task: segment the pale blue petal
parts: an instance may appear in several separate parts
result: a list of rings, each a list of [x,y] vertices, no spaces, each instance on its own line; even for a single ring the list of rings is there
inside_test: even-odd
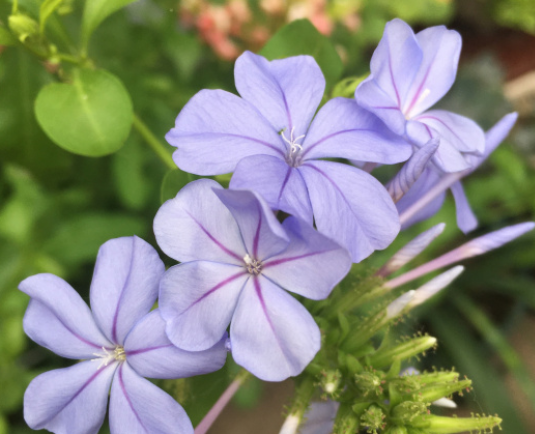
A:
[[[403,21],[399,19],[394,19],[386,24],[383,36],[376,49],[372,57],[370,68],[373,78],[382,90],[389,95],[396,107],[403,107],[409,90],[418,71],[423,58],[422,50],[411,28]]]
[[[441,144],[447,143],[457,150],[461,152],[483,153],[485,148],[485,136],[483,130],[472,120],[460,115],[450,112],[442,110],[430,110],[414,118],[414,120],[425,124],[437,133]]]
[[[127,363],[123,363],[118,369],[114,379],[111,392],[109,417],[111,434],[193,434],[193,427],[185,411],[172,397],[150,382],[139,376]]]
[[[400,136],[404,135],[407,121],[404,115],[394,99],[386,93],[381,88],[374,79],[373,76],[370,76],[358,85],[355,93],[355,97],[358,105],[364,108],[379,117],[391,131]]]
[[[205,260],[242,265],[244,256],[246,252],[238,227],[231,213],[214,193],[214,189],[223,189],[217,182],[207,179],[201,179],[190,183],[180,190],[176,197],[164,203],[156,214],[154,222],[154,231],[158,245],[169,256],[179,261],[184,262],[196,260]]]
[[[279,158],[266,155],[258,155],[242,159],[238,164],[230,182],[230,189],[246,189],[254,191],[260,194],[273,210],[281,210],[293,215],[297,216],[311,224],[313,220],[312,209],[306,185],[298,169],[290,166]]]
[[[252,259],[262,260],[280,252],[286,248],[288,244],[288,238],[285,232],[266,202],[257,194],[251,191],[245,190],[233,190],[215,189],[215,193],[232,214],[239,226],[241,237],[245,245],[247,252]]]
[[[436,26],[424,30],[415,35],[423,52],[423,58],[418,71],[407,96],[403,110],[406,115],[410,118],[423,112],[440,100],[450,89],[455,79],[462,42],[461,37],[457,31],[449,30],[443,26]]]
[[[90,299],[94,317],[109,340],[119,345],[123,344],[126,335],[137,321],[150,311],[157,298],[159,281],[165,271],[165,267],[158,254],[152,246],[140,238],[134,236],[109,240],[100,247],[95,266],[90,293]]]
[[[236,87],[241,96],[256,107],[271,124],[276,132],[286,128],[287,138],[293,129],[294,137],[305,134],[314,114],[322,99],[325,87],[325,81],[321,70],[312,56],[295,56],[285,59],[269,61],[263,57],[246,51],[237,60],[235,66],[235,81]]]
[[[457,225],[465,234],[473,230],[477,227],[478,223],[477,219],[472,210],[468,201],[461,183],[457,182],[451,186],[451,190],[455,201],[456,209]]]
[[[126,338],[124,347],[129,365],[140,375],[144,377],[169,379],[184,378],[213,372],[222,368],[226,360],[227,352],[225,345],[228,334],[224,333],[223,338],[214,346],[204,351],[198,351],[192,352],[179,349],[173,345],[166,335],[165,329],[166,325],[158,309],[151,312],[136,324]]]
[[[159,305],[161,314],[167,323],[167,334],[170,340],[177,346],[183,349],[193,351],[207,350],[220,341],[231,319],[241,290],[250,276],[243,267],[206,261],[193,261],[169,268],[161,281]]]
[[[320,348],[321,340],[319,328],[310,314],[297,300],[267,279],[261,276],[250,279],[242,293],[235,313],[232,319],[230,332],[233,358],[240,365],[262,380],[269,381],[281,381],[291,376],[295,376],[301,373],[314,357]]]
[[[343,158],[362,161],[389,164],[397,163],[408,159],[413,151],[410,144],[390,131],[381,120],[369,112],[358,106],[355,100],[343,98],[335,98],[326,103],[319,112],[313,122],[303,144],[302,159],[307,160],[321,158]]]
[[[268,122],[251,104],[235,95],[221,90],[203,90],[196,94],[181,111],[176,120],[175,127],[167,133],[166,140],[178,149],[173,153],[173,158],[178,167],[184,171],[201,175],[214,175],[232,172],[239,161],[246,156],[258,154],[265,154],[283,157],[285,148],[277,131]]]
[[[386,248],[396,237],[400,228],[399,218],[394,204],[387,191],[382,184],[366,172],[351,166],[334,162],[320,161],[307,163],[299,168],[307,184],[314,212],[315,221],[319,232],[331,238],[350,252],[353,262],[359,262],[368,256],[375,250]]]
[[[26,333],[33,341],[63,357],[77,359],[83,359],[90,358],[103,347],[112,348],[113,346],[100,331],[94,320],[90,310],[77,292],[64,280],[52,274],[38,274],[24,280],[19,284],[19,289],[31,297],[30,302],[23,321],[23,326]]]
[[[441,136],[440,132],[422,122],[415,120],[407,122],[407,135],[414,144],[420,147],[424,146],[430,139],[438,139],[440,143],[439,147],[432,158],[432,160],[439,169],[445,172],[455,172],[468,169],[470,166],[464,154],[460,151],[449,141],[445,138]]]
[[[263,265],[262,275],[273,281],[283,288],[311,299],[317,300],[326,298],[330,293],[336,284],[340,282],[350,270],[352,262],[348,252],[330,239],[319,233],[309,225],[294,217],[289,217],[284,221],[283,225],[290,238],[290,244],[285,251],[266,260]]]
[[[109,389],[117,364],[115,363],[99,367],[99,362],[86,361],[67,368],[50,371],[40,375],[31,382],[24,395],[24,417],[27,424],[34,430],[46,429],[57,434],[97,434],[105,418]]]

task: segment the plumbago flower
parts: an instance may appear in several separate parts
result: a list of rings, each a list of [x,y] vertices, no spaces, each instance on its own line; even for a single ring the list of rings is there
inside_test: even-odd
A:
[[[92,312],[73,288],[59,277],[49,274],[34,275],[21,282],[19,289],[32,297],[24,318],[24,330],[32,340],[64,357],[84,360],[69,368],[54,370],[38,376],[30,384],[24,396],[24,418],[32,429],[45,429],[60,434],[97,434],[104,420],[111,385],[109,420],[111,433],[145,433],[180,434],[193,433],[193,428],[186,413],[174,399],[143,377],[160,378],[181,378],[219,370],[225,362],[226,354],[224,339],[216,340],[213,347],[200,352],[189,352],[174,347],[165,335],[165,324],[157,310],[148,313],[156,300],[159,280],[166,269],[155,250],[146,242],[136,237],[125,237],[108,241],[100,248],[92,281],[90,297]]]
[[[347,251],[297,218],[289,217],[281,225],[261,197],[252,191],[224,190],[215,181],[204,179],[192,182],[182,189],[175,198],[164,203],[155,217],[154,230],[158,244],[166,254],[183,263],[168,269],[161,282],[159,303],[162,316],[166,321],[168,338],[178,347],[193,351],[205,350],[217,343],[229,324],[232,353],[235,361],[263,380],[279,381],[300,373],[320,349],[320,334],[318,326],[307,310],[285,290],[315,300],[325,299],[334,287],[349,271],[351,260]]]
[[[477,227],[477,219],[472,210],[465,194],[464,189],[460,180],[474,171],[482,164],[507,136],[517,120],[517,113],[511,113],[506,115],[485,133],[485,147],[482,155],[466,155],[465,157],[470,166],[467,170],[453,174],[446,174],[431,165],[427,166],[420,177],[403,197],[396,204],[398,211],[402,215],[425,196],[444,182],[445,188],[437,193],[435,197],[419,211],[402,222],[402,227],[406,228],[420,221],[428,219],[439,211],[444,201],[447,188],[451,190],[455,202],[457,223],[458,227],[465,233],[469,232]]]
[[[203,90],[193,97],[177,117],[175,126],[166,136],[167,141],[178,148],[172,156],[180,169],[200,175],[213,175],[234,172],[230,185],[234,189],[248,189],[260,193],[272,209],[285,211],[311,224],[314,218],[318,230],[348,249],[355,263],[370,255],[374,250],[386,248],[393,240],[399,231],[398,215],[391,199],[381,184],[369,174],[355,167],[331,161],[320,161],[321,158],[341,158],[387,164],[397,163],[406,160],[412,152],[410,145],[389,131],[378,118],[358,106],[353,99],[335,98],[326,103],[312,120],[324,94],[325,80],[319,67],[311,56],[298,56],[269,62],[265,58],[246,51],[235,63],[235,84],[242,98],[221,90]]]
[[[384,34],[372,58],[370,67],[371,75],[359,85],[355,93],[358,104],[378,116],[395,133],[406,138],[417,147],[423,146],[432,138],[440,138],[440,145],[433,159],[438,168],[446,172],[454,172],[464,170],[470,167],[465,154],[482,153],[484,149],[484,135],[480,127],[470,119],[444,110],[428,110],[447,93],[455,79],[462,42],[459,34],[442,26],[431,27],[415,34],[407,24],[399,19],[395,19],[386,24]]]

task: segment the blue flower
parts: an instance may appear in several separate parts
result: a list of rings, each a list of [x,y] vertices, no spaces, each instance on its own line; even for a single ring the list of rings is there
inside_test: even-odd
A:
[[[24,330],[32,340],[64,357],[84,360],[71,367],[50,371],[36,377],[29,385],[24,397],[24,418],[32,429],[46,429],[58,434],[97,434],[105,418],[108,396],[111,387],[109,418],[111,433],[146,433],[193,434],[193,429],[187,414],[174,399],[143,377],[160,378],[180,378],[214,371],[222,367],[226,358],[224,339],[214,343],[213,347],[201,352],[188,352],[174,347],[165,335],[165,324],[157,310],[148,313],[156,300],[159,280],[166,269],[155,250],[146,242],[136,237],[125,237],[108,241],[100,248],[91,285],[90,299],[92,312],[73,288],[59,277],[49,274],[34,275],[21,282],[19,289],[31,297],[24,319]]]
[[[297,218],[290,217],[280,224],[264,201],[256,193],[239,190],[224,190],[214,181],[205,179],[192,182],[182,189],[175,198],[164,203],[155,217],[154,230],[158,244],[166,254],[183,263],[169,269],[162,279],[160,289],[160,308],[162,316],[166,321],[168,338],[178,347],[193,351],[206,350],[217,342],[230,323],[230,343],[235,361],[263,380],[278,381],[300,374],[320,348],[320,334],[318,326],[307,310],[285,290],[315,300],[325,299],[334,287],[349,271],[351,260],[347,251]]]
[[[462,43],[460,35],[442,26],[431,27],[415,34],[407,24],[399,19],[395,19],[386,24],[384,34],[371,60],[371,75],[359,85],[355,93],[358,104],[378,116],[394,133],[407,138],[410,142],[419,147],[424,145],[432,138],[440,138],[440,147],[432,159],[439,169],[446,172],[454,172],[464,170],[470,167],[465,154],[483,153],[484,147],[484,134],[480,127],[470,119],[444,110],[428,110],[447,93],[454,81]]]
[[[447,188],[452,192],[456,207],[457,226],[465,233],[469,232],[477,227],[477,219],[472,210],[465,194],[464,189],[460,180],[470,174],[480,166],[499,145],[509,133],[517,119],[517,113],[510,113],[497,122],[485,135],[485,147],[482,155],[466,155],[466,159],[469,164],[469,169],[455,174],[446,174],[429,164],[422,174],[407,193],[396,204],[401,216],[427,194],[441,183],[445,182],[448,187],[441,192],[428,204],[404,222],[401,227],[406,228],[418,222],[429,218],[438,212],[444,201]],[[452,181],[447,182],[446,177]]]
[[[213,175],[234,172],[230,186],[234,189],[247,189],[260,193],[272,209],[284,211],[312,224],[313,218],[318,230],[348,249],[355,263],[370,255],[374,250],[386,248],[393,240],[399,231],[398,215],[392,201],[382,185],[369,174],[355,167],[330,161],[320,161],[321,158],[338,158],[387,164],[405,161],[411,154],[412,150],[409,144],[389,131],[379,119],[356,104],[352,99],[336,98],[326,103],[312,120],[323,96],[325,81],[320,69],[312,57],[300,56],[270,62],[262,57],[246,51],[237,61],[235,67],[235,83],[242,98],[221,90],[203,90],[193,97],[177,117],[175,127],[166,136],[167,141],[178,148],[172,157],[182,170],[200,175]]]

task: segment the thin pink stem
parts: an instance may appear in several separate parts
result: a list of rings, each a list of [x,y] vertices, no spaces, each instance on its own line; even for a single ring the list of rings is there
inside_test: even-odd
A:
[[[467,256],[463,255],[466,249],[464,245],[455,249],[408,272],[385,283],[385,287],[392,289],[414,280],[437,269],[442,268],[466,258]]]
[[[227,388],[202,420],[195,429],[194,434],[206,434],[207,432],[223,410],[244,382],[248,375],[244,375],[241,372],[236,378]]]
[[[460,172],[450,173],[444,176],[441,180],[410,207],[400,215],[400,222],[402,225],[405,223],[430,203],[440,194],[448,189],[456,182],[466,175],[465,170]]]

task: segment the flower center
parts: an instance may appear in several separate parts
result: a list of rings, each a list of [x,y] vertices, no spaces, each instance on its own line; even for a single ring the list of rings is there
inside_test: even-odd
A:
[[[247,271],[251,274],[256,276],[260,274],[263,266],[261,262],[257,260],[250,257],[249,254],[246,254],[243,259],[245,263]]]
[[[299,155],[303,148],[301,144],[297,143],[300,140],[305,137],[305,134],[294,138],[294,133],[295,127],[292,127],[291,132],[290,130],[289,138],[285,135],[285,131],[283,129],[280,133],[283,140],[287,145],[287,151],[286,160],[289,165],[293,167],[297,167],[301,159]]]
[[[111,351],[103,347],[102,348],[102,352],[98,353],[93,353],[93,355],[97,357],[90,361],[100,361],[99,370],[102,366],[106,366],[111,363],[116,362],[122,362],[126,360],[126,354],[124,348],[121,346],[116,346],[114,350]]]

